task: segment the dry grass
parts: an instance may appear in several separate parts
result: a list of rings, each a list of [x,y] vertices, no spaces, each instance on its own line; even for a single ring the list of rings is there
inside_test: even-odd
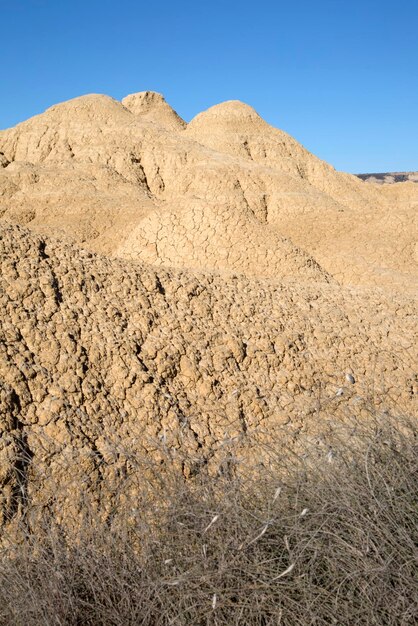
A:
[[[121,487],[118,514],[100,521],[93,509],[83,511],[83,521],[74,537],[63,530],[54,514],[45,515],[29,530],[26,525],[20,543],[4,548],[0,555],[0,624],[29,626],[76,625],[145,625],[160,626],[259,625],[412,625],[418,622],[418,425],[412,421],[382,415],[363,423],[357,422],[332,428],[328,434],[299,443],[297,453],[292,446],[263,444],[260,453],[264,461],[257,470],[238,474],[223,470],[214,476],[202,469],[193,480],[184,481],[177,472],[168,472],[155,494],[141,472],[141,461],[135,459],[137,485],[145,486],[135,504]]]

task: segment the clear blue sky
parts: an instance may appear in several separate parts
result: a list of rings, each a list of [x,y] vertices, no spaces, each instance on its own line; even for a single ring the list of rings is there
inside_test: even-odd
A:
[[[289,132],[313,152],[339,169],[353,172],[418,170],[418,0],[405,0],[401,3],[385,0],[209,0],[143,1],[137,0],[0,0],[0,128],[6,128],[43,110],[54,103],[87,93],[106,93],[118,99],[134,91],[155,90],[163,93],[171,105],[187,120],[215,103],[230,99],[240,99],[252,105],[268,122]]]

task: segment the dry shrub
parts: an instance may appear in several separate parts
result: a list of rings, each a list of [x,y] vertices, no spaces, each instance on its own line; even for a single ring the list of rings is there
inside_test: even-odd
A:
[[[178,472],[166,472],[155,493],[141,471],[141,461],[134,458],[138,483],[145,486],[136,503],[126,496],[130,490],[121,485],[119,514],[104,519],[86,509],[76,535],[68,535],[52,512],[30,529],[23,525],[20,540],[3,548],[0,557],[0,624],[30,626],[49,625],[179,625],[304,625],[401,625],[418,623],[418,426],[413,420],[382,415],[329,428],[328,432],[313,438],[300,438],[297,446],[260,442],[260,466],[247,472],[229,472],[231,452],[216,476],[202,468],[193,480],[184,480]]]

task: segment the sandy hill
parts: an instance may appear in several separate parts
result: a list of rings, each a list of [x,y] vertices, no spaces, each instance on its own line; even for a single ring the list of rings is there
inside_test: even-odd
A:
[[[375,186],[365,184],[356,177],[339,172],[311,154],[287,134],[266,124],[250,106],[234,101],[215,106],[185,124],[158,93],[144,92],[127,96],[122,103],[101,95],[84,96],[58,105],[12,129],[0,132],[0,216],[45,233],[65,235],[98,252],[170,267],[183,267],[269,277],[332,277],[342,284],[359,284],[416,289],[417,259],[415,251],[418,187],[409,188],[406,201],[394,210],[393,198]]]
[[[0,517],[3,522],[33,505],[46,506],[60,484],[72,478],[77,494],[85,483],[97,496],[98,507],[110,506],[113,476],[129,473],[128,451],[140,449],[155,457],[161,445],[188,453],[182,468],[185,477],[195,473],[202,463],[216,466],[219,452],[231,438],[241,438],[244,451],[248,434],[286,429],[297,439],[298,432],[315,433],[319,423],[352,413],[363,414],[385,407],[412,414],[416,411],[417,377],[417,185],[410,182],[378,187],[337,171],[310,153],[288,135],[268,125],[250,106],[233,100],[211,108],[186,124],[159,94],[141,92],[119,102],[104,95],[88,95],[51,107],[46,112],[0,134]]]

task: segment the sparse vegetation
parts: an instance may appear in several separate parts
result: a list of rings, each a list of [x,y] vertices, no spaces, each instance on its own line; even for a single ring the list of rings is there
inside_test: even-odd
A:
[[[4,534],[0,562],[0,623],[7,625],[155,625],[291,625],[411,625],[418,622],[418,423],[408,419],[381,415],[332,426],[328,433],[300,440],[296,448],[291,442],[261,443],[252,455],[260,460],[259,466],[231,471],[231,448],[216,476],[202,468],[193,480],[185,480],[179,472],[161,470],[161,464],[153,471],[138,459],[130,459],[137,470],[120,482],[117,513],[102,518],[92,506],[83,510],[77,532],[66,530],[53,510],[31,518],[27,514],[15,541],[9,542]],[[133,501],[133,483],[139,492]],[[166,450],[165,467],[171,460]]]

